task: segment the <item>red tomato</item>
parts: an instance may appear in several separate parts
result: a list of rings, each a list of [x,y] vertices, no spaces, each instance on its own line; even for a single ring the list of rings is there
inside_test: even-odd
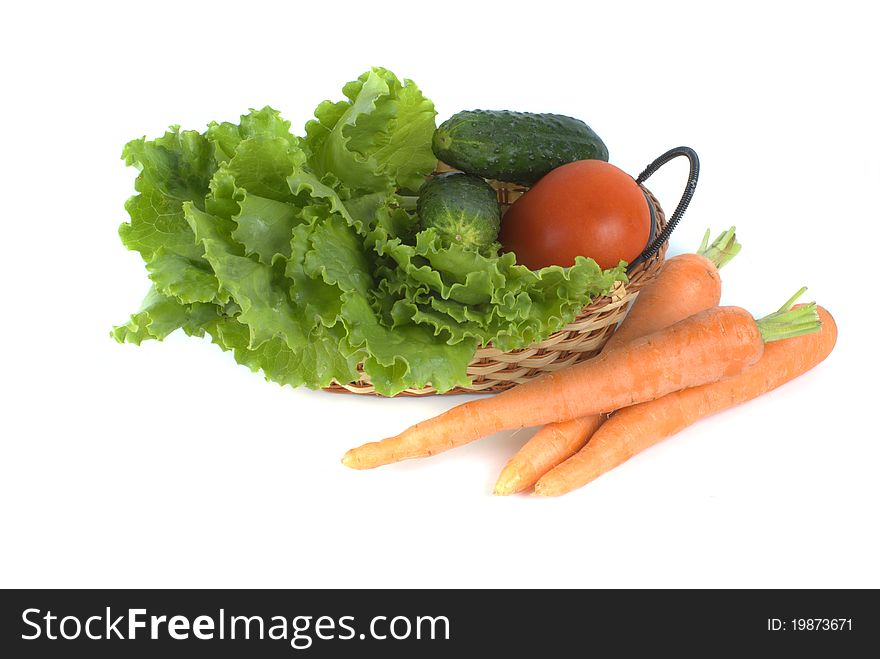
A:
[[[572,266],[577,255],[593,258],[603,269],[616,266],[621,259],[631,263],[645,248],[650,235],[651,223],[650,209],[644,193],[632,177],[615,166],[600,160],[582,160],[561,166],[549,172],[511,206],[503,217],[499,238],[504,250],[514,252],[519,263],[535,269],[551,265]]]

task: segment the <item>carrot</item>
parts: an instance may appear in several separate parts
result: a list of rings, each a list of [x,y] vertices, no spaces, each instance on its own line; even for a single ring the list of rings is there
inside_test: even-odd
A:
[[[672,393],[658,399],[619,410],[606,421],[582,450],[543,476],[535,486],[535,494],[542,496],[559,496],[582,486],[623,463],[631,457],[705,417],[757,397],[795,378],[824,360],[833,349],[837,335],[837,328],[833,318],[824,308],[818,307],[822,327],[820,332],[769,344],[759,362],[736,377]]]
[[[710,231],[706,231],[702,243],[696,253],[681,254],[667,260],[655,279],[641,290],[623,322],[604,346],[603,350],[610,350],[673,324],[698,312],[718,305],[721,295],[721,281],[718,271],[740,251],[741,245],[736,241],[735,227],[731,227],[709,245]],[[531,488],[542,475],[580,450],[604,421],[604,417],[596,415],[545,425],[508,461],[497,480],[494,490],[495,495],[508,495]]]
[[[433,455],[498,431],[543,424],[614,411],[623,407],[654,399],[675,391],[734,376],[760,359],[766,342],[818,330],[818,318],[813,306],[792,311],[785,308],[758,321],[740,307],[718,307],[698,313],[669,327],[564,370],[550,373],[494,396],[461,404],[436,417],[415,425],[396,436],[377,442],[368,443],[347,452],[343,459],[344,465],[359,469],[371,468],[406,459]]]

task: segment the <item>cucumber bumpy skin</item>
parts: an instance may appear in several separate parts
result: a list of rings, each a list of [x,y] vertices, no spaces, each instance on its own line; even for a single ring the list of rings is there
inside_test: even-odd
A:
[[[441,124],[434,133],[432,144],[433,151],[439,160],[459,170],[491,179],[531,186],[552,169],[573,161],[593,159],[608,161],[608,149],[596,133],[582,121],[564,115],[505,111],[474,110],[459,112]]]
[[[445,242],[459,244],[480,250],[490,248],[495,244],[500,228],[501,212],[495,190],[481,178],[461,173],[449,173],[438,176],[424,184],[420,190],[417,207],[422,228],[434,228]]]

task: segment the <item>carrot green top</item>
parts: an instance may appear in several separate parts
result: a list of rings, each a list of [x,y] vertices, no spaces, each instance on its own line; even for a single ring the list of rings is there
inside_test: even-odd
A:
[[[794,302],[807,290],[805,286],[796,293],[778,310],[756,321],[765,343],[816,332],[822,327],[815,302],[800,305],[793,309]]]
[[[708,228],[704,235],[702,243],[696,253],[710,260],[719,270],[737,255],[743,246],[736,239],[736,227],[732,227],[717,238],[711,245],[708,243],[710,236],[710,231]]]

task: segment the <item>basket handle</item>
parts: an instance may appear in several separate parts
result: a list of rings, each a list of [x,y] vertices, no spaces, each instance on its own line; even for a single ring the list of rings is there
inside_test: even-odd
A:
[[[664,228],[660,233],[642,253],[635,262],[644,261],[653,257],[670,236],[686,210],[695,192],[697,182],[699,175],[699,159],[696,153],[691,147],[680,146],[669,150],[649,164],[635,180],[640,185],[661,167],[676,157],[683,156],[688,159],[690,167],[686,186],[678,205]]]

